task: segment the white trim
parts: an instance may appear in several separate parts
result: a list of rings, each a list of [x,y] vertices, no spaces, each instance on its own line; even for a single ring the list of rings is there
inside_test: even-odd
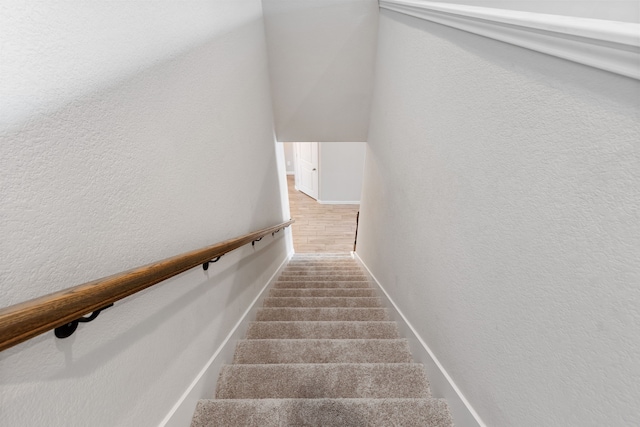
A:
[[[576,62],[636,79],[640,79],[640,24],[509,10],[443,3],[421,0],[379,0],[380,7],[386,9],[445,25]]]
[[[286,175],[290,176],[294,176],[295,175],[295,171],[288,171],[287,170]]]
[[[265,291],[273,284],[293,254],[289,254],[284,260],[246,310],[233,328],[196,377],[175,404],[159,425],[159,427],[182,427],[190,425],[197,402],[205,396],[214,394],[211,391],[215,386],[221,366],[227,361],[232,360],[235,349],[235,343],[245,337],[249,322],[254,318],[260,302],[266,297]]]
[[[387,302],[386,306],[392,308],[392,316],[397,323],[402,336],[408,339],[412,354],[417,361],[425,365],[430,384],[434,397],[441,397],[447,400],[455,425],[459,427],[487,427],[465,397],[432,351],[388,294],[382,285],[372,273],[356,252],[351,252],[352,256],[366,271],[372,280],[379,288],[383,297]]]
[[[360,203],[360,201],[334,201],[316,200],[321,204],[333,204],[337,205],[346,204],[354,204],[359,205]]]

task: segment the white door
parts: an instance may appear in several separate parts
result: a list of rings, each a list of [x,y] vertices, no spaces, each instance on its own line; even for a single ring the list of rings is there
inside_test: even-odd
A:
[[[304,143],[296,143],[296,156],[297,164],[295,177],[297,189],[317,200],[318,196],[318,142],[306,142]]]

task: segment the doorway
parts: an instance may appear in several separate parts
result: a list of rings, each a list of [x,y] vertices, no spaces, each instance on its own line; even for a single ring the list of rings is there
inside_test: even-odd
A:
[[[362,174],[364,165],[364,143],[330,143],[306,142],[304,143],[285,143],[285,161],[287,169],[287,179],[290,211],[292,219],[296,220],[292,227],[294,250],[298,253],[348,253],[353,250]]]

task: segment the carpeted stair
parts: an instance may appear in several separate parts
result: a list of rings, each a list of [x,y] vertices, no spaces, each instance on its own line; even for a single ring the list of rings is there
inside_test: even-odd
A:
[[[223,366],[218,380],[215,398],[198,402],[191,427],[240,426],[270,427],[295,426],[415,426],[453,427],[445,400],[432,398],[423,365],[413,363],[407,340],[399,338],[397,326],[368,282],[364,273],[349,255],[295,255],[280,276],[248,329],[247,338],[238,343],[232,365]]]

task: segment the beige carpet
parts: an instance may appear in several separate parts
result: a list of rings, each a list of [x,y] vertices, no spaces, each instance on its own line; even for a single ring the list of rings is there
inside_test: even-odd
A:
[[[368,282],[364,273],[349,255],[295,255],[275,284],[248,330],[247,337],[238,343],[232,365],[223,366],[218,380],[215,398],[199,401],[191,427],[238,426],[270,427],[299,426],[416,426],[453,427],[452,421],[445,400],[432,398],[424,367],[413,362],[407,341],[398,336],[397,326]]]

